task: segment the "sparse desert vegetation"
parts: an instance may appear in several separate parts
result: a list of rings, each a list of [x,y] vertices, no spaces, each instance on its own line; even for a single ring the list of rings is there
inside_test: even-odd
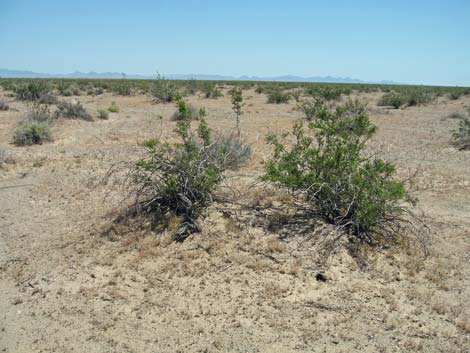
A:
[[[169,80],[159,77],[153,80],[113,79],[0,79],[0,100],[11,108],[0,113],[0,275],[1,287],[0,308],[5,324],[0,333],[0,348],[9,351],[105,351],[310,352],[314,351],[425,352],[464,351],[469,344],[470,248],[470,198],[468,142],[470,91],[462,87],[449,87],[311,83]],[[61,101],[39,99],[49,93]]]

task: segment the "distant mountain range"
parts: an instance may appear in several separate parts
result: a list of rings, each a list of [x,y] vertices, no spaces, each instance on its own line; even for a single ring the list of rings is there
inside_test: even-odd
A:
[[[391,84],[401,84],[396,82],[391,81],[369,82],[357,79],[346,77],[345,78],[328,76],[323,77],[319,76],[309,77],[305,77],[289,75],[270,77],[246,76],[233,76],[215,75],[193,74],[168,74],[164,77],[172,79],[221,80],[259,81],[299,82],[314,82],[337,83],[368,83]],[[7,78],[90,78],[117,79],[121,78],[144,79],[150,79],[157,76],[143,75],[128,75],[123,73],[111,72],[101,72],[103,73],[91,72],[85,73],[77,71],[66,74],[57,74],[39,73],[30,71],[14,70],[4,69],[0,68],[0,77]]]

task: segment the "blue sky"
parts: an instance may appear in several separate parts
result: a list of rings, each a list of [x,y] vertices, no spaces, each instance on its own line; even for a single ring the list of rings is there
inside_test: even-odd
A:
[[[0,0],[0,67],[51,73],[66,73],[74,71],[113,71],[131,74],[176,73],[273,76],[288,74],[304,76],[347,76],[369,81],[388,80],[415,84],[470,85],[470,0],[391,0],[387,1],[357,0],[308,1],[298,0],[283,1],[269,0],[250,1],[194,0],[153,1],[43,0]]]

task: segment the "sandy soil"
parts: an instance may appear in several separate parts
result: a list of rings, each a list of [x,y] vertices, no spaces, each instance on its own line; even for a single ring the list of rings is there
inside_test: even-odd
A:
[[[415,248],[382,250],[374,254],[353,254],[344,243],[332,247],[330,240],[335,234],[333,227],[310,220],[271,227],[274,215],[219,203],[212,206],[203,222],[203,232],[192,236],[182,244],[168,243],[166,234],[153,234],[145,230],[112,228],[110,221],[121,208],[122,190],[111,183],[100,183],[112,164],[134,160],[141,153],[140,142],[151,137],[173,138],[173,104],[155,104],[146,96],[119,97],[111,94],[66,98],[80,100],[92,114],[115,101],[121,112],[110,114],[110,119],[91,122],[61,120],[53,126],[54,142],[39,146],[17,147],[10,144],[15,125],[29,109],[25,103],[15,101],[0,90],[0,98],[7,100],[12,110],[0,113],[0,147],[8,152],[9,159],[0,170],[0,352],[408,352],[470,352],[470,152],[457,151],[450,144],[450,132],[457,124],[457,120],[445,118],[452,112],[463,112],[464,105],[470,105],[470,96],[452,102],[443,98],[427,106],[393,110],[375,107],[380,94],[362,94],[359,98],[369,102],[371,117],[380,129],[372,145],[397,163],[399,175],[406,178],[418,170],[416,178],[418,205],[414,212],[421,212],[432,233],[431,254],[425,260]],[[246,167],[229,175],[228,182],[236,192],[233,198],[245,203],[280,206],[285,194],[253,183],[262,172],[262,162],[270,155],[263,138],[267,132],[287,129],[302,115],[293,109],[295,103],[276,105],[266,104],[266,96],[245,90],[245,113],[242,118],[243,133],[254,148],[254,157]],[[233,129],[234,121],[229,98],[205,99],[195,96],[188,101],[207,110],[209,124],[219,131]],[[327,282],[317,280],[317,273],[326,274]]]

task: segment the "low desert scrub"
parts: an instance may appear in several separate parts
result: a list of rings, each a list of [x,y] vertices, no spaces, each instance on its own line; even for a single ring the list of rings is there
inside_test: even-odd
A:
[[[390,106],[396,109],[405,106],[409,107],[414,106],[422,105],[430,102],[433,98],[429,93],[418,90],[411,90],[407,91],[403,91],[398,93],[392,92],[384,94],[380,99],[377,105],[380,106]]]
[[[18,100],[38,101],[44,96],[50,94],[50,90],[49,86],[46,82],[40,81],[33,81],[26,84],[22,84],[15,87],[14,91]]]
[[[185,119],[177,122],[176,131],[181,141],[175,144],[165,143],[155,139],[144,143],[147,153],[145,157],[137,161],[130,172],[130,179],[131,195],[135,196],[135,203],[125,216],[140,215],[150,215],[155,226],[164,227],[168,219],[179,219],[174,236],[175,241],[182,241],[190,234],[200,230],[197,220],[205,210],[213,201],[215,189],[223,178],[223,169],[209,154],[209,148],[212,144],[211,131],[206,123],[203,112],[200,114],[197,132],[191,130],[191,120]]]
[[[18,126],[14,133],[13,139],[13,143],[18,146],[24,146],[28,145],[41,144],[44,142],[52,141],[52,135],[50,127],[50,120],[37,120],[28,118],[21,122]]]
[[[223,169],[236,169],[238,168],[249,160],[252,154],[251,146],[245,142],[237,135],[233,133],[227,134],[216,134],[213,139],[212,144],[208,147],[207,152],[214,164],[219,165]]]
[[[463,118],[459,123],[459,125],[457,129],[452,131],[453,144],[460,150],[469,150],[470,148],[470,119],[468,118]]]
[[[182,97],[175,84],[172,82],[159,75],[158,75],[150,90],[150,92],[154,98],[156,102],[166,103],[180,100]]]
[[[204,84],[202,86],[202,90],[204,94],[205,98],[211,98],[215,99],[223,96],[222,92],[220,91],[215,83],[211,82],[204,82]]]
[[[178,121],[184,120],[187,119],[192,120],[196,120],[199,118],[200,114],[204,114],[205,116],[205,112],[200,113],[202,111],[191,104],[187,103],[183,100],[179,100],[177,103],[177,109],[173,115],[172,114],[171,120]]]
[[[10,107],[9,106],[6,102],[2,101],[0,101],[0,111],[5,111],[9,110]]]
[[[400,108],[404,103],[404,101],[403,97],[396,93],[394,93],[390,92],[383,95],[380,99],[377,105],[380,106],[388,106],[393,107],[396,109]]]
[[[316,99],[317,100],[307,99],[309,100],[304,100],[299,103],[296,107],[295,109],[303,113],[306,120],[310,121],[314,120],[317,111],[322,107],[323,107],[323,103],[320,100]]]
[[[368,156],[364,151],[369,140],[377,131],[364,111],[352,103],[331,110],[324,106],[317,111],[315,120],[305,126],[301,121],[295,125],[292,134],[295,140],[293,147],[288,147],[279,136],[271,135],[268,140],[274,147],[274,157],[266,163],[263,179],[278,184],[304,196],[306,201],[310,206],[310,211],[319,216],[329,223],[337,225],[352,236],[371,243],[382,240],[391,240],[399,236],[399,232],[405,212],[404,203],[412,201],[407,192],[403,183],[395,178],[395,169],[394,165],[375,156]]]
[[[98,118],[102,120],[108,120],[109,118],[109,112],[107,110],[103,109],[99,109],[98,112]]]
[[[90,121],[93,120],[92,116],[90,115],[80,102],[65,102],[63,101],[58,104],[57,108],[58,108],[55,114],[56,118],[77,119],[86,120]]]
[[[328,101],[338,100],[341,96],[343,94],[348,95],[352,92],[351,91],[350,89],[335,87],[328,87],[313,86],[305,88],[305,93],[312,96],[316,98],[319,98]]]
[[[236,123],[237,135],[239,139],[241,134],[240,127],[240,117],[243,113],[242,108],[244,104],[243,101],[242,90],[238,87],[234,87],[234,88],[230,90],[229,94],[231,95],[232,110],[233,110],[236,116]]]
[[[113,88],[113,90],[116,94],[124,96],[128,96],[132,94],[132,89],[130,85],[124,82],[117,85]]]
[[[111,105],[108,109],[109,112],[113,113],[117,113],[121,110],[119,108],[114,101],[111,104]]]
[[[268,103],[273,104],[289,103],[290,96],[282,91],[276,90],[269,94],[268,99]]]

